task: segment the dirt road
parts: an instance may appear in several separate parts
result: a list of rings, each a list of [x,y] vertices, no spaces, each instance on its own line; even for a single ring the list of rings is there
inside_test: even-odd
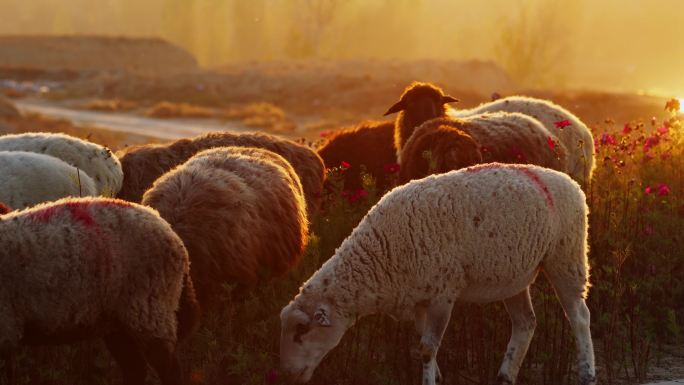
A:
[[[69,120],[77,125],[87,125],[110,130],[136,134],[166,139],[175,139],[198,135],[210,131],[226,130],[244,132],[252,132],[256,130],[231,122],[222,122],[215,120],[180,119],[166,120],[138,116],[131,114],[78,110],[53,104],[39,100],[24,99],[14,101],[17,108],[24,113],[35,113],[51,117]]]

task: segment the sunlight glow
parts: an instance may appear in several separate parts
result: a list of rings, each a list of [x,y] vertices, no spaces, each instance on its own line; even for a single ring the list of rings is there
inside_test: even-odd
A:
[[[678,99],[679,101],[680,107],[679,111],[681,112],[684,112],[684,97],[682,97]]]

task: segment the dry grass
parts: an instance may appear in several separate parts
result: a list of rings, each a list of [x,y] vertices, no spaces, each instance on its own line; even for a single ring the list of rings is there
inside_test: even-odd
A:
[[[145,116],[159,118],[211,118],[215,116],[214,110],[209,108],[193,105],[186,103],[165,102],[160,102],[148,109],[145,113]]]
[[[231,120],[239,120],[247,127],[259,128],[265,130],[276,133],[292,132],[295,128],[295,124],[287,118],[285,111],[281,108],[273,104],[264,102],[252,103],[229,107],[222,111],[219,116],[224,119]]]
[[[139,108],[138,103],[131,101],[115,99],[99,99],[95,100],[89,101],[80,106],[79,108],[89,110],[105,112],[124,112],[133,110]]]

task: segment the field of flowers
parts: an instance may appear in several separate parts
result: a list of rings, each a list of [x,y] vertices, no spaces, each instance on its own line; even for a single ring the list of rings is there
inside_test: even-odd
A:
[[[666,105],[670,118],[628,122],[605,121],[592,127],[595,139],[597,168],[587,197],[590,210],[590,262],[592,270],[589,300],[600,382],[606,384],[638,383],[648,378],[649,369],[666,355],[669,347],[684,344],[684,161],[684,128],[676,99]],[[295,295],[300,284],[323,263],[382,194],[375,186],[372,176],[364,176],[364,188],[346,192],[341,176],[350,165],[346,162],[330,171],[330,186],[326,193],[323,212],[313,219],[311,240],[302,264],[287,276],[245,291],[226,285],[224,306],[210,315],[201,329],[182,350],[183,361],[193,384],[283,384],[278,372],[279,310]],[[417,340],[412,325],[398,322],[382,315],[362,319],[321,364],[311,384],[419,384],[420,364],[410,353]],[[456,306],[437,360],[448,384],[493,384],[510,333],[510,323],[502,304],[475,305],[462,303]],[[566,320],[550,286],[541,276],[531,291],[539,325],[517,382],[524,384],[574,384],[574,343]],[[118,371],[100,343],[87,343],[74,347],[23,349],[19,361],[20,385],[55,384],[93,385],[118,382]],[[387,165],[386,172],[396,176],[398,165]]]

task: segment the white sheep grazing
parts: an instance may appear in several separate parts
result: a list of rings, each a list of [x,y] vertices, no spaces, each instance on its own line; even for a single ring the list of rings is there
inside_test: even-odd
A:
[[[456,300],[482,303],[503,300],[512,319],[512,334],[499,374],[499,384],[513,384],[532,337],[536,322],[528,289],[541,269],[553,286],[574,331],[579,355],[579,378],[582,385],[595,384],[594,356],[589,324],[589,311],[585,303],[588,287],[589,268],[587,258],[587,208],[584,194],[577,183],[563,173],[537,166],[490,163],[421,179],[396,188],[382,198],[329,259],[302,287],[299,293],[281,312],[281,366],[286,373],[302,383],[308,381],[321,360],[340,340],[345,332],[360,317],[376,313],[387,313],[399,319],[413,320],[420,335],[420,350],[423,362],[423,385],[434,385],[441,377],[435,358]]]
[[[115,196],[122,187],[123,179],[123,172],[118,158],[106,147],[71,136],[59,133],[25,133],[0,136],[0,151],[25,151],[49,155],[60,159],[82,170],[90,176],[96,184],[98,195],[109,196]]]
[[[82,339],[103,338],[107,347],[122,368],[124,384],[144,384],[148,363],[156,370],[163,385],[178,385],[182,383],[180,367],[176,354],[176,343],[193,330],[199,314],[189,274],[189,262],[187,252],[181,240],[155,210],[144,206],[107,198],[70,198],[0,215],[0,340],[0,356],[11,357],[12,352],[21,345],[42,345],[76,342]],[[12,384],[12,365],[5,365],[10,384]]]
[[[594,143],[592,134],[586,125],[576,116],[564,108],[558,105],[546,100],[522,96],[511,96],[479,105],[481,106],[470,109],[458,110],[448,109],[447,115],[459,118],[465,118],[489,112],[517,112],[525,114],[539,120],[551,133],[557,137],[567,150],[568,172],[571,177],[587,187],[590,183],[594,167]]]
[[[29,207],[42,202],[50,201],[69,196],[94,196],[98,194],[94,182],[84,171],[70,165],[59,159],[47,155],[30,152],[18,151],[0,151],[0,180],[2,184],[0,188],[0,200],[14,209]]]

